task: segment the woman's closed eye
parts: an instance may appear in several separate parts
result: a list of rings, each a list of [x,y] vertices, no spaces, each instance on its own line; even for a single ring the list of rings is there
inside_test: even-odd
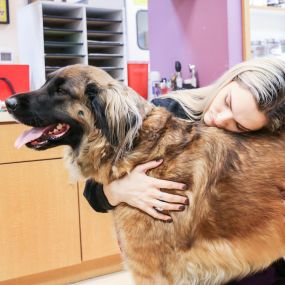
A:
[[[232,97],[230,92],[226,97],[225,99],[225,103],[229,109],[233,112],[232,109]],[[247,132],[252,131],[248,129],[243,126],[237,122],[235,121],[236,130],[239,132]]]
[[[225,103],[227,106],[228,107],[231,109],[232,109],[231,104],[231,94],[230,93],[226,96],[225,101]]]
[[[253,131],[244,127],[238,123],[236,121],[236,126],[239,131],[242,132],[248,132]]]

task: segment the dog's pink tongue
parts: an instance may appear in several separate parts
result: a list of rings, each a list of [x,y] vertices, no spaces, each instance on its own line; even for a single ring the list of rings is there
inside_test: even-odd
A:
[[[18,137],[15,142],[14,145],[18,150],[20,148],[27,143],[36,139],[40,137],[41,137],[44,132],[48,127],[44,127],[42,128],[33,128],[29,130],[24,131],[23,134]]]

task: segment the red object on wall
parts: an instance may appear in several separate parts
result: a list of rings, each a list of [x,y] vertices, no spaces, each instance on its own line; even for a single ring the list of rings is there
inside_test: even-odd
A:
[[[30,90],[29,79],[29,66],[27,65],[16,65],[13,64],[9,65],[0,65],[0,78],[8,79],[8,80],[11,84],[15,92],[15,93],[26,92]],[[4,80],[0,80],[0,100],[4,100],[13,94],[10,93],[12,93],[8,85]]]
[[[146,63],[129,63],[128,66],[128,85],[132,88],[139,94],[146,99],[147,99],[148,95],[148,64]]]

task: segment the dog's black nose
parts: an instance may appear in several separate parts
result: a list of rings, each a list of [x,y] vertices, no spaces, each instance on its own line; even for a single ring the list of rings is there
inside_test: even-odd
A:
[[[8,111],[14,111],[16,109],[17,105],[17,99],[15,97],[11,97],[7,99],[6,99],[5,103]]]

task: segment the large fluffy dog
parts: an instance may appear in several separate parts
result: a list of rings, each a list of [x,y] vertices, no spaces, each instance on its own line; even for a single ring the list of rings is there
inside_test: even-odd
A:
[[[74,65],[59,70],[51,75],[43,87],[33,92],[14,96],[7,100],[7,107],[17,120],[29,126],[37,127],[21,136],[16,143],[18,147],[24,144],[34,149],[41,150],[63,144],[70,146],[67,156],[71,166],[87,178],[92,177],[98,182],[107,183],[128,173],[138,164],[163,157],[164,163],[157,168],[150,171],[148,175],[185,183],[189,186],[186,193],[191,203],[184,212],[170,212],[174,223],[167,223],[157,220],[127,205],[120,205],[114,211],[115,224],[126,260],[137,284],[142,285],[156,285],[223,284],[232,279],[241,277],[264,268],[285,254],[285,208],[282,197],[285,184],[285,134],[273,135],[259,133],[243,135],[231,134],[217,129],[194,124],[175,118],[165,109],[152,106],[130,89],[120,84],[103,71],[94,67],[79,65]]]

